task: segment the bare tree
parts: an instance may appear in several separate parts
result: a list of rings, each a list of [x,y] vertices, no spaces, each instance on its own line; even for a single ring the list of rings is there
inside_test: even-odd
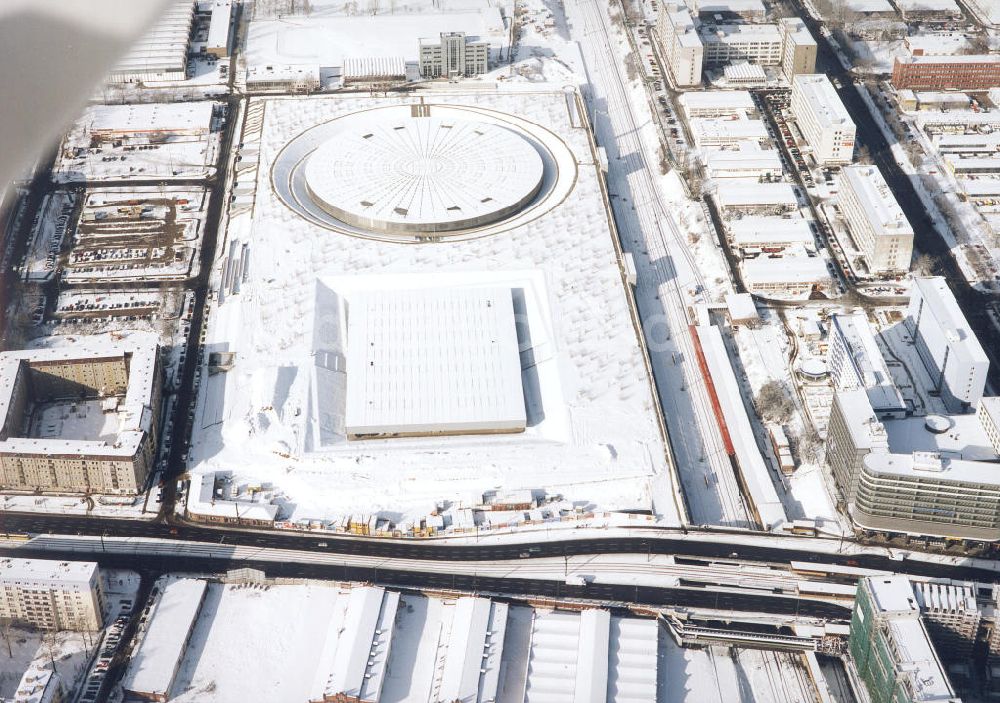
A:
[[[790,419],[794,410],[794,403],[788,395],[782,382],[772,379],[762,386],[755,399],[755,404],[760,415],[766,421],[778,423],[785,423]]]

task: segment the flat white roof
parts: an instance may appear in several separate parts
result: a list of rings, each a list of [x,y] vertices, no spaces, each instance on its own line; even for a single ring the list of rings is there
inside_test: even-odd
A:
[[[948,56],[938,55],[912,56],[908,58],[895,58],[901,63],[924,64],[963,64],[986,63],[1000,63],[1000,55],[994,54],[981,54],[977,55],[960,55]]]
[[[964,35],[958,32],[946,34],[926,34],[909,36],[904,40],[911,52],[921,52],[925,55],[949,55],[956,54],[969,46],[968,41]]]
[[[854,314],[834,314],[830,319],[832,330],[841,336],[845,344],[849,361],[853,365],[867,392],[873,408],[878,411],[893,411],[906,409],[905,402],[892,377],[886,362],[876,341],[875,335],[864,312]]]
[[[797,74],[793,80],[793,91],[801,94],[809,105],[821,128],[827,128],[835,126],[849,126],[853,130],[855,126],[847,110],[826,74]]]
[[[795,43],[799,45],[816,45],[816,41],[803,21],[799,17],[780,18],[779,23],[787,34],[793,38]]]
[[[211,14],[209,30],[206,44],[208,48],[228,48],[230,30],[230,26],[232,15],[232,0],[215,0],[211,7]]]
[[[919,608],[910,580],[906,576],[898,575],[886,576],[868,577],[867,582],[873,598],[873,605],[879,612],[896,615],[918,616]]]
[[[140,693],[167,695],[186,645],[189,633],[198,615],[208,583],[199,579],[182,578],[169,581],[163,588],[161,595],[151,613],[148,627],[139,646],[131,660],[123,684],[125,691]]]
[[[873,165],[855,165],[846,167],[841,171],[848,185],[858,198],[867,219],[877,235],[889,236],[912,235],[914,231],[878,168]]]
[[[761,217],[745,217],[727,223],[734,243],[739,246],[758,246],[763,243],[778,242],[792,244],[814,245],[815,241],[809,221],[803,218]]]
[[[978,417],[974,413],[944,416],[932,416],[934,422],[940,423],[948,429],[943,432],[933,432],[928,427],[928,417],[887,418],[883,422],[887,435],[890,451],[896,453],[933,452],[954,458],[972,461],[998,461],[999,457],[986,434]]]
[[[724,118],[694,118],[689,121],[695,141],[699,143],[721,139],[728,141],[732,139],[761,141],[768,138],[767,129],[762,120],[752,119],[735,119],[722,117]]]
[[[844,0],[844,5],[849,9],[858,12],[887,12],[894,13],[894,9],[888,0]]]
[[[824,259],[820,257],[794,256],[786,256],[774,258],[763,256],[753,259],[742,261],[743,276],[750,282],[757,283],[778,283],[803,284],[823,281],[829,278],[829,273]]]
[[[965,171],[974,170],[982,172],[987,171],[991,173],[1000,173],[1000,158],[982,157],[966,157],[956,154],[945,154],[944,158],[953,170],[958,171]]]
[[[593,701],[604,700],[608,688],[610,629],[611,618],[609,611],[598,609],[590,609],[581,612],[577,654],[577,665],[573,699],[573,703],[589,703]]]
[[[319,64],[255,64],[248,67],[246,71],[246,79],[248,83],[255,81],[271,81],[284,80],[291,81],[298,80],[319,81],[320,77]]]
[[[868,448],[879,447],[887,449],[887,436],[884,424],[880,422],[874,412],[866,390],[862,389],[835,391],[835,402],[842,408],[842,413],[847,420],[847,426],[854,446],[860,448]]]
[[[378,700],[386,665],[388,661],[393,624],[399,600],[399,593],[378,587],[365,586],[351,589],[345,618],[340,636],[326,693],[333,695],[340,693],[366,700]]]
[[[731,12],[736,13],[742,13],[744,12],[763,15],[766,11],[762,0],[699,0],[695,3],[699,13]]]
[[[214,493],[216,472],[193,474],[187,501],[187,508],[190,513],[220,517],[238,518],[248,520],[273,521],[279,509],[276,505],[259,502],[228,500],[217,498]]]
[[[99,568],[96,562],[76,561],[64,561],[37,559],[3,558],[0,562],[0,584],[18,581],[26,581],[36,583],[50,583],[62,588],[71,585],[88,586]]]
[[[99,105],[88,108],[81,120],[91,132],[109,131],[114,132],[189,131],[209,131],[215,103],[208,101],[199,102],[110,105]]]
[[[715,195],[720,207],[761,206],[776,205],[796,207],[798,202],[793,185],[786,183],[739,184],[727,184],[724,188],[720,188]]]
[[[392,433],[444,433],[524,430],[526,419],[517,336],[510,288],[460,288],[359,293],[348,301],[347,389],[346,426],[349,435]]]
[[[959,13],[959,8],[954,0],[895,0],[895,4],[903,11],[924,11],[947,12]]]
[[[895,619],[890,622],[889,627],[896,646],[896,656],[898,665],[911,679],[915,685],[912,700],[916,703],[935,701],[952,701],[954,695],[945,673],[930,642],[926,631],[921,622],[915,619]]]
[[[780,171],[782,167],[781,161],[777,151],[772,149],[751,151],[717,150],[710,151],[705,157],[705,164],[709,171],[732,169],[739,169],[755,171]]]
[[[919,295],[924,302],[924,314],[928,313],[932,315],[942,333],[948,337],[948,345],[954,353],[964,357],[966,363],[988,363],[988,358],[973,330],[969,326],[967,321],[944,278],[939,276],[932,277],[914,277],[911,295]]]
[[[780,31],[775,24],[726,24],[724,25],[703,25],[700,35],[703,43],[739,44],[749,42],[781,43],[782,39]]]
[[[175,0],[160,16],[155,25],[134,44],[112,69],[111,73],[158,73],[166,71],[182,71],[186,68],[188,47],[195,6],[194,0]]]
[[[752,295],[748,293],[727,293],[725,299],[726,304],[731,318],[735,321],[744,320],[754,320],[759,318],[759,314],[756,308]]]
[[[732,90],[707,90],[705,91],[691,91],[683,93],[679,99],[682,106],[689,111],[693,111],[701,109],[731,109],[735,111],[752,112],[756,110],[750,91]]]
[[[495,698],[499,681],[499,669],[508,609],[507,604],[476,597],[461,597],[456,602],[438,696],[440,700],[455,701],[489,701]],[[490,684],[484,691],[481,683],[488,680]]]
[[[1000,468],[993,462],[972,461],[942,457],[938,460],[936,454],[924,452],[916,452],[904,454],[873,452],[864,457],[863,463],[869,472],[879,474],[921,479],[925,483],[935,482],[968,483],[982,484],[993,489],[1000,486]]]

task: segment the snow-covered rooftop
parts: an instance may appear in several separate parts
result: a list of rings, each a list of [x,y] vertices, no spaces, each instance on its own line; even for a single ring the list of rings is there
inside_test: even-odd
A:
[[[543,207],[533,206],[499,225],[496,234],[458,237],[435,243],[402,243],[363,236],[324,226],[290,208],[276,188],[289,175],[279,170],[280,157],[302,134],[360,112],[386,109],[409,115],[419,99],[409,96],[373,97],[354,95],[254,100],[265,105],[262,138],[244,147],[260,152],[254,209],[231,224],[226,234],[252,261],[242,292],[213,307],[206,344],[224,344],[240,358],[232,372],[204,377],[196,413],[191,466],[196,472],[233,471],[239,481],[267,482],[289,495],[293,519],[335,519],[358,511],[391,513],[397,520],[426,516],[441,499],[476,504],[487,490],[552,489],[572,500],[587,500],[606,507],[654,506],[670,521],[675,515],[669,460],[606,209],[599,168],[587,134],[563,89],[467,90],[455,86],[425,96],[431,119],[454,116],[506,126],[547,147],[543,194],[558,193]],[[363,293],[490,287],[511,290],[515,310],[526,421],[525,432],[472,437],[410,437],[349,443],[345,427],[351,299]]]
[[[11,582],[26,582],[32,585],[49,584],[60,589],[88,589],[98,569],[97,562],[75,561],[62,561],[38,559],[3,558],[0,562],[0,584]]]
[[[79,121],[92,133],[108,132],[112,133],[149,132],[161,132],[187,134],[209,132],[215,103],[208,101],[191,102],[109,105],[90,106]]]
[[[983,64],[1000,63],[1000,54],[982,54],[976,55],[964,54],[951,56],[940,55],[918,56],[912,56],[908,58],[904,58],[896,57],[896,61],[901,63],[922,64]]]
[[[792,184],[784,183],[741,184],[728,184],[717,192],[715,196],[721,208],[734,207],[757,206],[781,206],[794,207],[799,204]]]
[[[206,44],[207,48],[224,48],[228,47],[228,43],[232,16],[232,0],[215,0],[211,6],[211,15],[209,29]]]
[[[909,11],[920,11],[945,12],[958,14],[960,11],[955,0],[894,0],[897,7],[904,12]]]
[[[938,481],[959,484],[981,484],[993,490],[1000,486],[1000,474],[995,463],[954,459],[939,456],[931,452],[914,452],[906,454],[874,452],[864,456],[863,462],[866,470],[870,473],[920,479],[930,483]]]
[[[188,512],[197,515],[267,522],[273,521],[278,513],[278,506],[266,503],[241,500],[229,500],[218,497],[215,493],[216,473],[202,473],[192,475],[191,483],[186,505]]]
[[[782,40],[780,31],[775,24],[721,24],[719,25],[703,25],[700,34],[703,43],[720,43],[724,44],[733,43],[757,42],[768,43],[780,43]]]
[[[705,155],[705,165],[711,177],[717,177],[721,172],[732,171],[750,171],[781,172],[782,166],[777,150],[771,149],[767,150],[714,150]]]
[[[401,56],[386,56],[384,57],[350,57],[344,60],[343,73],[344,79],[348,81],[378,78],[403,78],[406,74],[406,60]]]
[[[399,602],[399,593],[372,586],[351,589],[347,610],[333,662],[333,667],[323,692],[324,696],[342,694],[355,697],[364,701],[378,701],[390,652],[393,624]]]
[[[728,111],[735,113],[750,114],[756,110],[750,91],[732,90],[707,90],[705,91],[690,91],[682,93],[678,100],[689,116],[696,117],[700,112],[707,111],[717,112]]]
[[[743,261],[742,266],[743,274],[745,279],[758,285],[769,283],[805,284],[824,281],[830,277],[824,259],[820,257],[796,256],[784,256],[775,258],[761,257]]]
[[[873,408],[881,412],[893,412],[906,410],[906,406],[903,398],[894,381],[878,345],[865,313],[835,314],[830,317],[832,334],[838,335],[844,347],[848,361],[852,364],[856,375],[867,392]]]
[[[155,25],[135,43],[113,69],[111,73],[158,73],[164,71],[183,71],[187,61],[188,44],[194,17],[195,4],[194,0],[175,0],[159,16]]]
[[[485,598],[463,597],[457,600],[440,681],[439,698],[444,701],[493,701],[497,695],[501,659],[508,614],[508,605]]]
[[[826,74],[799,74],[793,77],[793,90],[801,95],[809,104],[815,118],[823,129],[839,125],[849,125],[853,127],[853,123],[847,110]]]
[[[734,140],[745,140],[753,142],[761,142],[768,138],[767,130],[762,120],[752,119],[708,118],[696,118],[690,120],[690,126],[694,140],[699,147],[712,144],[732,142]]]
[[[924,315],[931,314],[942,333],[948,336],[948,345],[952,353],[961,357],[960,363],[969,363],[988,362],[988,358],[979,341],[943,277],[914,277],[911,295],[919,295],[924,304]]]
[[[500,432],[517,432],[525,429],[526,417],[511,289],[502,288],[459,288],[365,293],[350,297],[348,305],[347,384],[346,428],[349,437]]]
[[[348,58],[402,58],[406,61],[417,61],[419,57],[419,37],[437,36],[442,32],[458,31],[489,41],[494,48],[500,48],[508,39],[500,7],[483,2],[479,7],[450,11],[439,6],[426,7],[420,12],[392,12],[341,14],[330,12],[276,19],[254,19],[249,25],[246,48],[247,65],[286,64],[308,64],[324,68],[343,67]]]
[[[844,0],[844,5],[849,9],[856,12],[869,13],[879,12],[894,13],[894,9],[888,0]]]
[[[759,246],[770,243],[813,245],[815,241],[809,221],[803,218],[761,217],[745,217],[738,220],[731,221],[727,224],[735,245],[745,247]]]
[[[858,199],[868,221],[877,235],[891,235],[895,236],[908,234],[912,236],[914,231],[877,166],[871,165],[854,165],[845,167],[842,171],[844,178]]]
[[[27,372],[23,364],[31,365],[63,362],[86,363],[97,363],[128,358],[128,382],[125,395],[118,409],[118,430],[111,441],[7,436],[0,444],[0,452],[77,455],[95,454],[103,456],[133,456],[147,433],[151,431],[153,409],[151,405],[156,385],[161,381],[158,371],[159,348],[153,335],[139,334],[119,342],[103,336],[76,338],[72,344],[47,348],[13,351],[0,353],[0,421],[6,418],[12,406],[13,396],[20,374]]]
[[[912,617],[919,615],[919,607],[910,581],[907,576],[899,575],[869,577],[867,582],[873,598],[873,605],[880,612],[890,615]]]
[[[940,453],[944,456],[971,461],[988,461],[995,462],[1000,460],[985,431],[979,418],[974,414],[944,415],[931,416],[931,424],[928,417],[889,418],[883,421],[889,444],[890,451],[901,454],[910,453],[915,451]]]
[[[377,231],[440,232],[480,226],[503,218],[521,209],[533,199],[542,185],[543,161],[537,150],[525,138],[509,130],[489,123],[427,117],[385,118],[362,115],[317,149],[308,159],[304,173],[310,193],[324,209],[349,224]]]
[[[203,579],[179,578],[166,583],[150,615],[147,628],[137,649],[133,655],[122,685],[126,692],[132,692],[147,696],[167,696],[184,652],[189,634],[201,608],[207,586]]]

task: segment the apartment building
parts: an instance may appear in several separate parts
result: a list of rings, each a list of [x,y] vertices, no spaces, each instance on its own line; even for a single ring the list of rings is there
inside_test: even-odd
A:
[[[44,630],[76,630],[97,631],[103,626],[104,595],[99,569],[95,562],[62,562],[53,560],[0,558],[0,620],[29,624]]]
[[[1000,397],[983,397],[978,404],[977,414],[986,435],[997,454],[1000,454]]]
[[[976,407],[983,395],[989,364],[988,358],[943,277],[914,277],[906,323],[922,361],[934,384],[934,388],[942,397],[952,412],[967,412]]]
[[[864,458],[874,452],[889,452],[887,431],[874,412],[865,389],[858,388],[835,392],[828,423],[826,451],[826,460],[832,472],[839,492],[844,502],[849,505],[854,502],[857,491],[858,480]]]
[[[876,415],[883,418],[889,415],[901,417],[906,414],[906,404],[892,377],[865,313],[848,314],[836,314],[831,316],[828,349],[828,364],[835,390],[864,390]]]
[[[778,27],[782,37],[783,47],[782,51],[781,68],[786,78],[790,81],[797,75],[804,74],[813,74],[815,70],[817,51],[817,43],[803,21],[798,17],[779,19]]]
[[[745,61],[761,65],[780,65],[783,57],[783,36],[777,25],[720,24],[703,26],[700,32],[701,41],[704,49],[703,62],[706,67],[723,66],[735,61]]]
[[[918,702],[959,703],[921,618],[919,604],[909,581],[904,575],[865,577],[859,581],[851,622],[848,647],[858,673],[872,703],[914,703]]]
[[[790,107],[799,129],[808,143],[817,162],[821,164],[849,164],[853,158],[856,132],[856,127],[830,81],[825,74],[800,74],[793,77]]]
[[[909,270],[912,253],[914,231],[878,168],[872,165],[857,165],[845,167],[842,172],[839,205],[855,244],[864,255],[870,272],[874,274],[889,273],[901,273]]]
[[[155,461],[162,387],[159,348],[153,340],[113,343],[95,337],[67,347],[0,353],[0,486],[6,489],[76,493],[136,494],[142,490]]]
[[[989,90],[1000,85],[1000,55],[992,54],[983,55],[962,55],[948,56],[928,55],[905,58],[895,58],[892,80],[895,89],[934,90]]]
[[[419,67],[420,75],[425,78],[441,78],[470,77],[488,73],[489,43],[474,37],[469,37],[463,32],[446,32],[440,34],[439,39],[421,38],[419,42]]]
[[[954,661],[960,661],[972,655],[973,646],[980,628],[982,616],[976,601],[974,586],[969,583],[949,583],[915,582],[912,586],[927,630],[943,659]]]
[[[658,14],[657,29],[663,54],[668,65],[675,84],[679,87],[688,87],[700,85],[703,63],[703,47],[690,12],[685,6],[674,3],[662,3]]]

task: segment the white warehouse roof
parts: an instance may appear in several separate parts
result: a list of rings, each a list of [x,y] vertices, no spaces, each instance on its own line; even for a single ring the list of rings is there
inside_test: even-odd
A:
[[[798,203],[795,190],[791,184],[785,183],[763,183],[761,184],[728,184],[716,192],[716,198],[720,207],[773,206],[797,207]]]
[[[730,110],[735,113],[742,112],[748,114],[756,110],[751,94],[747,91],[733,90],[708,90],[686,92],[681,95],[679,99],[681,104],[688,113],[693,115],[702,110]]]
[[[176,0],[163,11],[155,25],[135,43],[113,69],[111,73],[159,73],[167,71],[184,71],[187,61],[187,53],[194,15],[194,0]]]
[[[167,695],[186,645],[189,633],[199,613],[207,586],[205,580],[183,578],[171,581],[164,587],[162,593],[151,614],[147,631],[131,661],[123,685],[125,691],[152,695]]]
[[[743,261],[742,268],[743,275],[748,284],[752,283],[759,284],[774,283],[805,284],[824,281],[829,279],[829,273],[824,259],[820,257],[792,256],[785,256],[776,258],[760,257]]]
[[[457,288],[366,293],[350,297],[348,315],[346,431],[349,437],[392,434],[444,434],[523,431],[526,421],[518,343],[510,288]]]
[[[438,698],[444,701],[491,701],[496,698],[499,685],[500,665],[508,613],[508,604],[477,597],[461,597],[456,602],[446,656],[441,674]]]
[[[180,103],[164,103],[117,105],[100,105],[89,108],[81,119],[91,132],[114,132],[118,133],[139,132],[209,132],[215,103],[207,101]]]
[[[690,125],[694,140],[698,146],[722,142],[731,142],[735,140],[762,141],[768,139],[768,133],[763,121],[751,119],[713,118],[695,118],[690,120]]]
[[[769,243],[800,244],[813,247],[815,241],[809,221],[803,218],[761,217],[745,217],[728,223],[729,229],[734,243],[738,246],[758,246]]]
[[[740,177],[755,176],[772,173],[781,173],[782,169],[781,160],[776,150],[713,150],[705,156],[705,164],[709,177],[715,178],[724,177]]]

